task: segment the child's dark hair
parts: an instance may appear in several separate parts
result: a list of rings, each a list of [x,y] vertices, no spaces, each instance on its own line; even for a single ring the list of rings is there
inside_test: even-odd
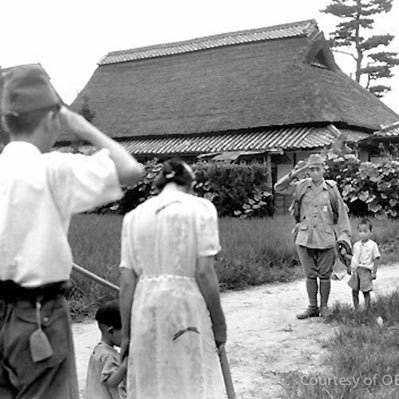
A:
[[[121,318],[120,314],[119,305],[117,301],[108,301],[99,307],[95,315],[95,319],[99,323],[103,324],[109,327],[113,327],[117,330],[120,330],[122,326],[121,323]]]
[[[358,224],[358,228],[361,225],[367,225],[371,233],[373,226],[370,220],[366,218],[362,218],[362,220],[361,218]]]
[[[167,183],[173,182],[178,185],[185,186],[190,186],[195,178],[185,162],[178,158],[172,158],[172,159],[165,161],[161,171],[155,182],[155,186],[160,190],[164,188]]]

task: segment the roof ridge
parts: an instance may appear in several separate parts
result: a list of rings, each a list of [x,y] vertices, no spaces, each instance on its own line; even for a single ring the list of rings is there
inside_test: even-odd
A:
[[[283,28],[292,27],[300,25],[304,25],[306,23],[310,24],[312,23],[317,24],[316,19],[309,19],[292,23],[288,23],[275,25],[267,27],[249,29],[237,31],[229,32],[222,33],[213,35],[199,37],[180,41],[164,43],[146,46],[125,50],[118,50],[109,52],[107,55],[121,54],[122,53],[140,51],[149,49],[160,48],[167,48],[174,45],[181,45],[200,41],[213,39],[217,39],[227,37],[232,37],[237,36],[243,34],[264,32],[265,31],[273,31],[278,30]]]
[[[152,58],[197,51],[213,48],[240,44],[259,41],[304,36],[310,37],[319,31],[316,19],[306,20],[264,27],[224,33],[196,38],[181,41],[165,43],[124,50],[111,51],[99,60],[98,65],[111,64],[125,62],[141,59]],[[278,34],[279,30],[282,33]]]

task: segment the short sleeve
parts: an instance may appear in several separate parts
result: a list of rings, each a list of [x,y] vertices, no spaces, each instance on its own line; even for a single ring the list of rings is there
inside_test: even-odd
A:
[[[201,257],[206,256],[215,256],[221,249],[219,238],[218,221],[216,208],[210,201],[200,198],[197,210],[197,221],[196,225],[197,241],[197,256]]]
[[[374,242],[373,249],[373,259],[376,259],[381,257],[381,256],[377,243]]]
[[[67,154],[56,152],[49,153],[47,158],[48,162],[47,166],[50,188],[61,211],[67,214],[72,214],[86,211],[119,199],[123,196],[114,162],[110,157],[108,149],[102,149],[93,155],[89,156],[78,154]]]
[[[129,232],[131,228],[132,213],[129,213],[124,216],[123,220],[121,236],[121,257],[120,268],[126,268],[134,271],[134,262],[133,255],[131,249],[131,245],[132,245]]]
[[[116,354],[111,354],[111,353],[107,355],[103,355],[101,358],[101,382],[103,382],[107,381],[110,376],[115,372],[117,371],[120,365],[118,358]]]

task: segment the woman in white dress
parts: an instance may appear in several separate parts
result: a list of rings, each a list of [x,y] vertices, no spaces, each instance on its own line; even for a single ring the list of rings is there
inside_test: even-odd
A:
[[[190,167],[184,162],[174,159],[164,163],[157,185],[162,190],[159,195],[148,200],[126,215],[123,222],[121,260],[121,292],[120,296],[123,340],[120,355],[129,355],[127,381],[128,399],[220,399],[225,397],[222,375],[217,353],[226,342],[226,324],[220,301],[217,277],[214,268],[214,257],[220,250],[216,209],[210,201],[191,195],[195,177]]]

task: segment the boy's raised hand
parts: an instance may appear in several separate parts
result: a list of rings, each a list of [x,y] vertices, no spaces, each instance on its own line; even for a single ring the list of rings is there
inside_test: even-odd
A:
[[[71,131],[78,137],[83,140],[89,141],[94,129],[97,129],[81,115],[77,113],[70,110],[64,106],[60,108],[59,114],[61,123],[61,127]]]

